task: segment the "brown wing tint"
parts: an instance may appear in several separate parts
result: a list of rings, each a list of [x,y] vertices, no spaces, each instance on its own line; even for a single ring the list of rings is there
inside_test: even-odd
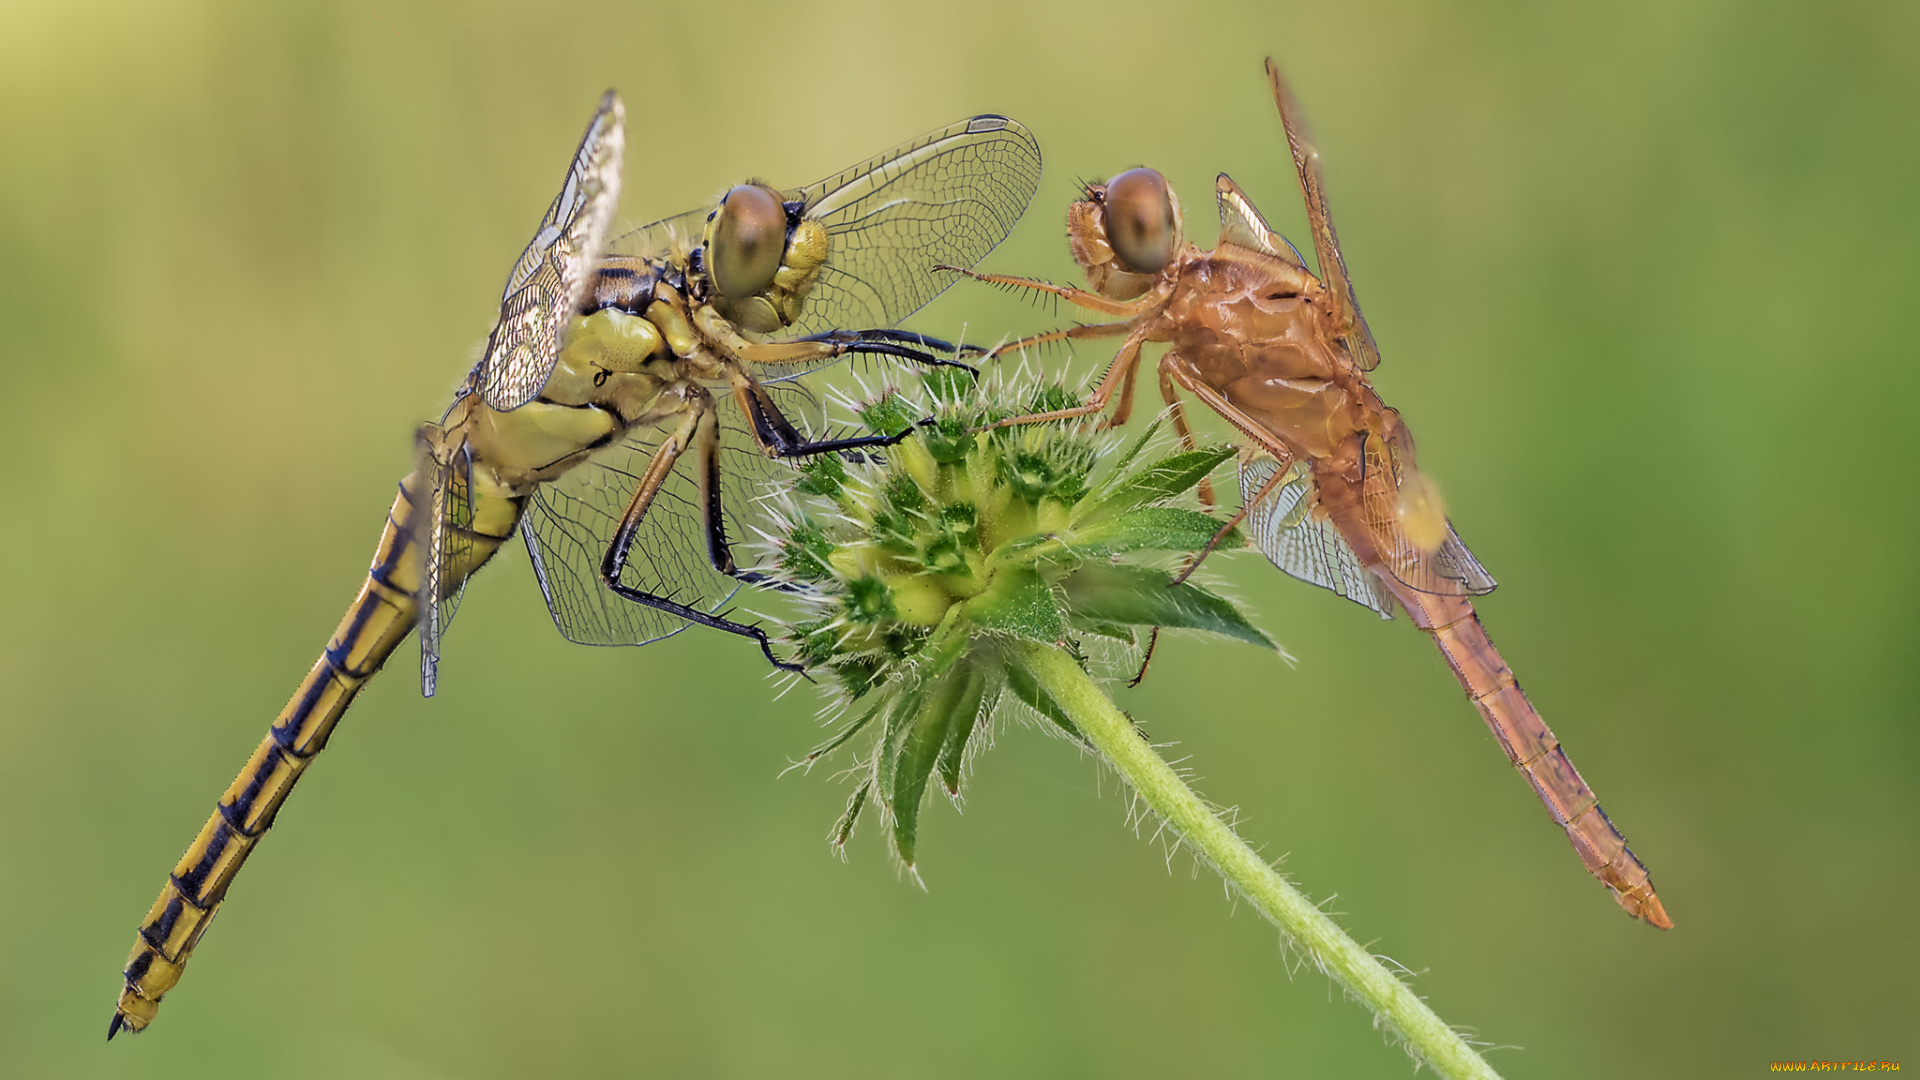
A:
[[[1322,280],[1341,309],[1337,313],[1343,326],[1349,327],[1341,336],[1352,360],[1362,370],[1373,370],[1379,363],[1379,352],[1360,310],[1340,248],[1325,193],[1317,149],[1313,145],[1305,119],[1272,58],[1268,58],[1266,65],[1275,102],[1281,114],[1288,144],[1298,174],[1314,240]]]
[[[1498,582],[1480,565],[1448,523],[1445,537],[1437,547],[1427,552],[1414,542],[1402,524],[1400,490],[1405,470],[1386,439],[1370,438],[1365,442],[1361,502],[1363,522],[1382,561],[1395,578],[1415,591],[1443,595],[1482,595],[1492,591]]]
[[[479,391],[487,405],[502,412],[514,409],[535,398],[551,374],[561,347],[564,330],[585,296],[603,251],[619,195],[624,144],[624,112],[619,97],[610,90],[604,97],[570,165],[562,189],[546,213],[536,234],[518,260],[503,293],[500,317],[489,338],[480,367]]]

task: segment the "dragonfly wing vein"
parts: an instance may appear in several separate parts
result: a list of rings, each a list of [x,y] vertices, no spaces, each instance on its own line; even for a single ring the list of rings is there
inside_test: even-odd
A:
[[[891,326],[912,314],[956,281],[958,276],[934,270],[938,264],[972,267],[1008,235],[1036,192],[1042,166],[1037,142],[1022,124],[1001,118],[976,117],[947,127],[789,194],[803,201],[832,237],[832,255],[799,320],[790,331],[796,337],[838,328]]]
[[[1246,526],[1256,545],[1274,565],[1295,578],[1326,589],[1390,619],[1395,605],[1392,595],[1365,565],[1332,523],[1314,514],[1311,476],[1296,466],[1289,466],[1300,474],[1278,487],[1266,500],[1250,508]],[[1240,479],[1243,500],[1253,499],[1272,477],[1279,463],[1264,457],[1243,464]]]
[[[501,313],[480,363],[479,393],[491,408],[508,412],[533,399],[545,385],[557,360],[565,327],[584,298],[603,253],[619,196],[624,145],[624,110],[617,96],[606,94],[569,167],[566,182],[542,219],[542,224],[516,264],[503,293]]]
[[[522,528],[543,594],[560,632],[572,642],[601,645],[643,645],[676,634],[690,624],[679,616],[621,598],[606,588],[600,576],[602,562],[648,462],[659,448],[660,434],[652,429],[637,429],[557,480],[542,485],[531,499]],[[734,600],[744,582],[714,568],[693,455],[688,455],[671,471],[639,526],[631,549],[638,555],[627,562],[621,584],[708,613],[719,614]],[[791,480],[792,466],[768,457],[759,447],[731,393],[715,393],[720,431],[720,476],[723,531],[736,561],[745,567],[762,530],[771,532],[765,502],[771,485]],[[790,382],[763,387],[795,427],[806,433],[818,429],[819,403],[808,387]]]
[[[1386,439],[1365,440],[1361,506],[1365,527],[1385,567],[1401,584],[1423,593],[1452,596],[1477,596],[1492,592],[1497,584],[1448,523],[1445,537],[1436,548],[1425,549],[1410,536],[1400,516],[1401,468]]]

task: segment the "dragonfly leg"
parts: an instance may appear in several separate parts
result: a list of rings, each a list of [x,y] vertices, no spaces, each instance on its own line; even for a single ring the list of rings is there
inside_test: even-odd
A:
[[[1133,678],[1126,684],[1129,689],[1137,687],[1145,679],[1157,642],[1159,626],[1153,626],[1150,631],[1149,640],[1139,668]]]
[[[837,439],[808,440],[789,422],[761,386],[743,373],[736,374],[741,381],[735,387],[736,402],[748,418],[753,435],[763,452],[775,459],[797,458],[895,445],[912,433],[911,427],[892,435],[857,436]],[[746,583],[782,591],[799,591],[799,587],[756,571],[739,568],[733,558],[726,535],[719,492],[721,481],[718,459],[718,439],[700,439],[697,444],[700,452],[700,486],[710,563],[719,572]]]
[[[1283,461],[1291,461],[1294,453],[1281,439],[1229,401],[1205,381],[1202,375],[1183,357],[1176,352],[1170,352],[1161,358],[1159,367],[1162,375],[1194,395],[1260,449]]]
[[[792,340],[837,342],[850,340],[861,343],[887,342],[913,347],[917,352],[904,358],[936,366],[967,366],[940,358],[939,353],[956,357],[978,358],[987,356],[990,350],[982,346],[959,344],[915,332],[881,329],[858,331],[833,330]]]
[[[1282,484],[1288,475],[1291,460],[1290,456],[1280,459],[1277,469],[1252,499],[1243,500],[1243,506],[1222,525],[1199,552],[1191,556],[1186,565],[1171,584],[1177,585],[1185,582],[1231,530],[1242,523],[1252,508],[1266,501]]]
[[[1118,301],[1080,288],[1057,286],[1048,282],[1008,275],[982,273],[955,266],[941,264],[933,269],[959,273],[985,283],[1011,288],[1023,288],[1047,294],[1063,299],[1076,306],[1129,320],[1146,313],[1165,299],[1166,288],[1156,288],[1138,299],[1130,301]]]
[[[1135,363],[1129,367],[1120,390],[1118,400],[1108,422],[1108,427],[1117,427],[1125,424],[1130,417],[1133,404],[1134,391],[1139,365]]]
[[[1198,445],[1186,416],[1183,403],[1170,376],[1167,365],[1163,362],[1159,369],[1159,383],[1162,396],[1169,408],[1182,450],[1191,451],[1197,449]],[[1203,478],[1197,487],[1196,493],[1203,508],[1210,511],[1216,504],[1216,497],[1210,478]]]
[[[986,359],[996,359],[1010,353],[1019,353],[1023,355],[1030,350],[1062,340],[1080,340],[1123,335],[1132,329],[1133,321],[1121,321],[1108,323],[1080,324],[1057,330],[1045,332],[1002,344],[986,352]]]
[[[809,440],[796,429],[779,410],[764,389],[743,372],[735,372],[737,381],[734,390],[736,401],[751,425],[751,431],[761,450],[770,457],[780,459],[817,456],[823,454],[896,445],[912,433],[912,427],[890,435],[853,436],[835,439]]]
[[[988,426],[982,430],[1060,420],[1067,420],[1096,414],[1104,410],[1116,391],[1131,378],[1131,374],[1138,362],[1146,336],[1145,329],[1135,329],[1122,346],[1100,383],[1083,404],[1069,408],[1008,418]]]
[[[892,356],[928,366],[958,367],[972,372],[977,371],[971,365],[936,355],[931,349],[941,346],[958,353],[958,349],[939,339],[893,330],[835,331],[787,341],[761,342],[750,340],[708,306],[695,308],[693,319],[696,329],[725,353],[741,363],[763,365],[820,364],[851,354]]]
[[[605,555],[600,570],[602,581],[616,595],[701,625],[753,639],[776,669],[803,673],[803,666],[782,660],[773,652],[769,637],[762,628],[698,610],[663,597],[622,584],[620,579],[642,520],[678,459],[693,445],[703,446],[702,488],[709,522],[710,554],[718,568],[722,557],[730,566],[732,557],[715,522],[719,521],[717,470],[710,476],[706,473],[717,464],[717,456],[707,460],[705,446],[710,441],[717,449],[717,427],[715,410],[709,400],[701,407],[692,409],[677,429],[663,441],[636,488],[635,493]],[[711,545],[717,535],[721,551],[713,551]]]
[[[1173,401],[1173,383],[1192,393],[1262,450],[1274,457],[1282,465],[1274,477],[1280,476],[1294,457],[1293,451],[1285,443],[1230,402],[1207,382],[1179,352],[1170,351],[1162,357],[1159,367],[1164,392]],[[1239,524],[1249,510],[1269,496],[1276,483],[1271,479],[1255,499],[1243,505],[1240,511],[1209,542],[1184,570],[1176,582],[1184,581],[1233,526]]]
[[[960,347],[936,338],[904,332],[884,330],[830,331],[796,341],[827,345],[831,350],[826,357],[833,359],[846,355],[882,355],[906,360],[928,367],[949,367],[961,369],[977,375],[978,369],[956,358],[963,353],[970,357],[984,355],[986,351],[974,346]],[[951,360],[936,353],[944,351],[957,357]],[[752,362],[762,362],[749,355],[741,358]]]

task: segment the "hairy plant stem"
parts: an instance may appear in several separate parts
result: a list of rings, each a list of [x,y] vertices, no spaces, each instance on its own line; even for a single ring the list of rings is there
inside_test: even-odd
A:
[[[1497,1078],[1497,1073],[1405,984],[1258,856],[1176,773],[1065,650],[1018,639],[1007,646],[1052,699],[1146,803],[1243,896],[1332,977],[1363,1002],[1402,1040],[1409,1052],[1444,1076],[1454,1078]]]

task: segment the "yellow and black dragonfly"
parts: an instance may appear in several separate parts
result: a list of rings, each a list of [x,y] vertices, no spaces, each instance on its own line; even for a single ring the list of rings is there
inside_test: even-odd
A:
[[[434,693],[441,642],[467,579],[519,529],[558,628],[572,641],[643,645],[698,623],[753,639],[778,667],[765,631],[725,612],[737,589],[764,579],[735,561],[731,542],[751,531],[764,483],[789,468],[781,459],[859,450],[895,440],[871,436],[826,439],[800,373],[849,355],[878,355],[931,364],[958,363],[953,345],[888,328],[921,307],[953,281],[936,264],[973,265],[1010,232],[1036,191],[1041,164],[1037,143],[1019,122],[982,114],[945,127],[805,187],[783,190],[752,182],[731,188],[716,204],[613,237],[624,149],[624,111],[616,94],[604,97],[536,234],[512,269],[487,347],[440,422],[422,425],[416,466],[400,485],[365,583],[327,646],[178,864],[140,927],[108,1036],[146,1028],[221,904],[235,875],[362,686],[418,625],[423,693]]]

